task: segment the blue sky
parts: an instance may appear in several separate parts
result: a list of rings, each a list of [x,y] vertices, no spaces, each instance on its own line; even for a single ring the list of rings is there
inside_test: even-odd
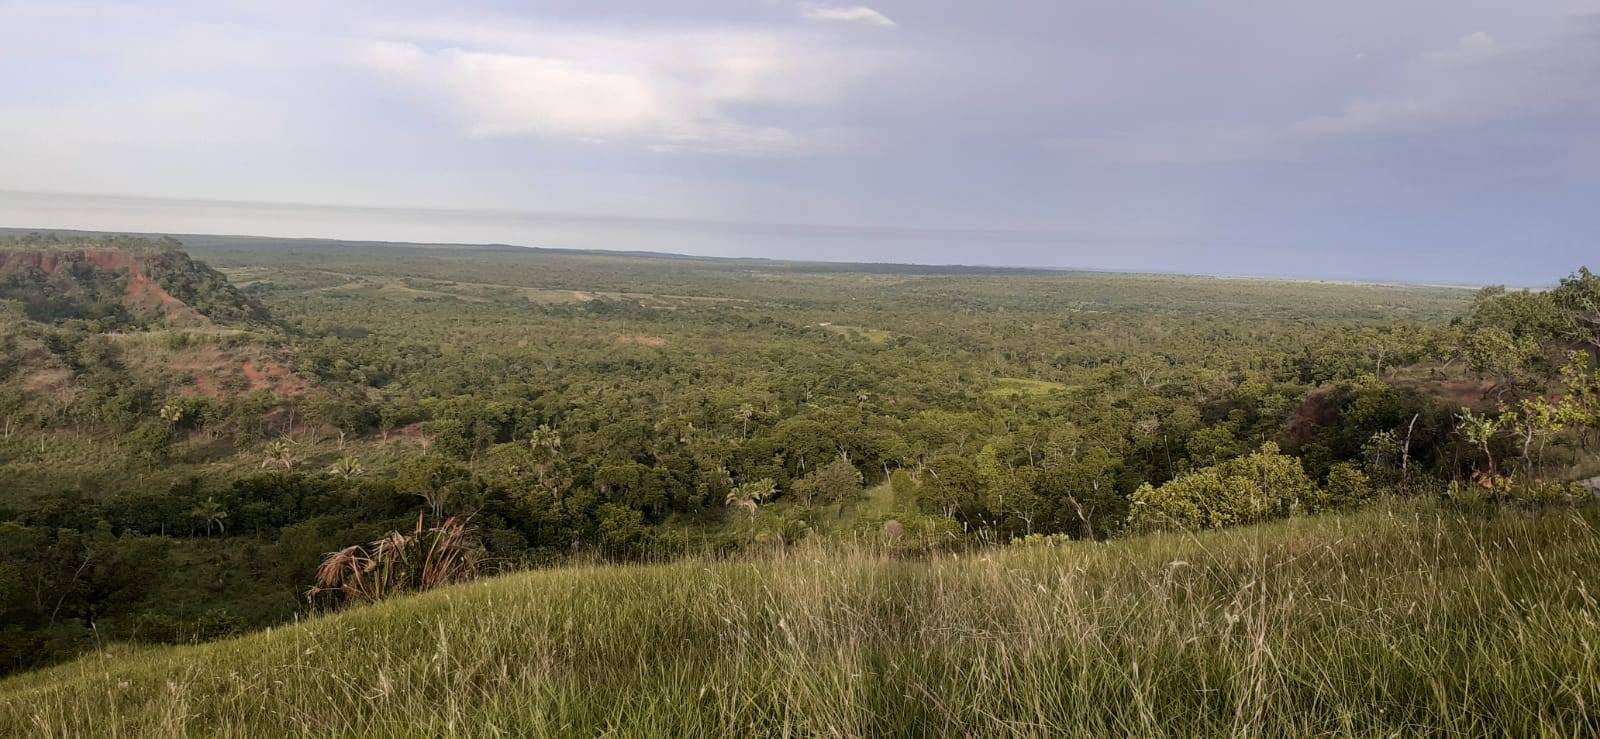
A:
[[[753,256],[992,264],[1424,281],[1546,283],[1600,253],[1600,0],[1277,2],[875,0],[867,5],[758,0],[507,2],[97,2],[0,0],[0,225],[518,243]]]

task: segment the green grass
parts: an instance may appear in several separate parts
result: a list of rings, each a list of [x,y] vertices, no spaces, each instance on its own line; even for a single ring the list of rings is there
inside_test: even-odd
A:
[[[106,651],[60,667],[0,682],[0,735],[399,736],[811,736],[1592,735],[1600,726],[1600,548],[1594,509],[1463,514],[1420,502],[1386,502],[1354,515],[1308,518],[1197,536],[1163,535],[1116,542],[1013,547],[963,554],[896,559],[863,544],[803,547],[763,559],[640,566],[577,566],[515,575],[397,600],[251,636],[193,647]]]

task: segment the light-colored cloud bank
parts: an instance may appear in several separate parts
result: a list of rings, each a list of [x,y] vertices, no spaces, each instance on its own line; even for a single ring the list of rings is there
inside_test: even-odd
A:
[[[1545,279],[1591,255],[1600,213],[1600,0],[1361,2],[1332,5],[1021,2],[886,0],[862,4],[761,0],[479,2],[0,0],[0,190],[409,208],[574,214],[701,223],[852,225],[850,245],[805,242],[831,233],[748,229],[698,241],[693,228],[527,229],[528,219],[481,220],[347,219],[290,209],[247,220],[251,230],[382,229],[384,238],[435,238],[452,228],[494,240],[762,255],[884,259],[1484,281]],[[0,192],[1,225],[70,227],[132,210],[50,205]],[[218,210],[204,225],[228,226]]]

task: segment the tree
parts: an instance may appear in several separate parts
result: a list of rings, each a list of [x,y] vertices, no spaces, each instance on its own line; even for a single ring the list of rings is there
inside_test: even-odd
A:
[[[171,427],[167,422],[158,420],[147,420],[135,427],[128,435],[126,440],[131,457],[147,465],[153,466],[166,462],[171,453],[173,438]]]
[[[1600,356],[1600,275],[1596,275],[1585,266],[1562,280],[1559,286],[1548,295],[1564,313],[1567,320],[1562,332],[1569,340],[1585,345],[1591,354]]]
[[[1315,511],[1337,510],[1346,509],[1368,501],[1373,496],[1373,489],[1366,475],[1354,463],[1342,462],[1332,466],[1329,471],[1326,482],[1320,493],[1311,496],[1309,508]]]
[[[831,462],[816,469],[800,480],[795,482],[793,489],[798,498],[808,504],[818,503],[829,504],[849,500],[859,495],[862,489],[863,477],[847,457],[841,454]]]
[[[292,469],[298,462],[298,455],[296,446],[291,438],[283,437],[268,443],[264,451],[265,457],[261,465],[262,469],[274,465],[280,466],[285,470]]]
[[[1280,453],[1276,444],[1268,443],[1257,452],[1183,475],[1158,487],[1145,483],[1132,495],[1128,524],[1134,530],[1154,530],[1172,528],[1191,530],[1249,523],[1286,515],[1304,508],[1318,492],[1316,486],[1305,473],[1298,459]]]
[[[736,486],[726,494],[724,503],[730,507],[741,507],[746,509],[753,518],[760,503],[776,494],[777,490],[775,483],[771,478],[763,478],[758,480],[747,482]]]
[[[345,457],[336,461],[329,469],[329,474],[338,477],[345,479],[350,479],[361,476],[365,473],[364,467],[360,461],[353,457]]]
[[[890,475],[889,480],[896,506],[906,506],[914,504],[917,497],[918,483],[911,473],[904,469],[897,469]]]
[[[1498,467],[1494,456],[1493,443],[1502,430],[1502,417],[1475,414],[1470,408],[1463,407],[1458,415],[1458,423],[1457,430],[1465,441],[1483,452],[1486,464],[1478,471],[1482,475],[1491,478],[1498,475]]]
[[[741,421],[741,438],[748,438],[748,426],[750,421],[755,415],[755,407],[747,402],[739,405],[734,414],[737,419]]]
[[[419,514],[414,531],[409,534],[393,532],[364,546],[351,546],[328,554],[318,569],[315,582],[307,592],[308,600],[333,598],[340,602],[375,602],[402,592],[423,591],[476,578],[484,551],[475,528],[464,519],[451,517],[432,527],[425,528],[423,519]]]
[[[206,535],[210,535],[213,525],[219,533],[225,532],[225,525],[228,515],[226,509],[213,497],[209,496],[189,511],[189,516],[196,521],[201,522],[204,526]]]
[[[1077,537],[1093,539],[1099,535],[1108,534],[1126,514],[1126,501],[1117,489],[1117,477],[1123,467],[1123,461],[1102,446],[1094,446],[1080,452],[1076,448],[1052,455],[1046,464],[1040,481],[1045,497],[1063,501],[1066,515],[1058,516],[1062,529]]]

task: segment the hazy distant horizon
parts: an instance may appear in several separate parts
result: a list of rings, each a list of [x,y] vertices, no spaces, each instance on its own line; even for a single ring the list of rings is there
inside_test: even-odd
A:
[[[0,3],[0,182],[6,224],[651,250],[699,255],[1022,266],[1424,283],[1550,284],[1590,257],[1600,219],[1600,0],[1427,0],[1330,4],[905,0],[679,0],[571,0],[350,3],[12,0]]]
[[[1542,287],[1581,265],[1534,259],[1523,272],[1485,280],[1467,265],[1443,263],[1436,272],[1410,264],[1330,259],[1325,270],[1307,271],[1288,264],[1306,261],[1303,253],[1274,261],[1274,246],[1231,244],[1218,248],[1151,241],[1111,241],[1059,232],[1012,229],[781,223],[633,217],[611,215],[258,202],[136,196],[0,191],[0,228],[319,239],[427,244],[504,245],[541,248],[655,252],[687,256],[833,262],[1076,270],[1299,280],[1320,280],[1470,287],[1489,284]]]

